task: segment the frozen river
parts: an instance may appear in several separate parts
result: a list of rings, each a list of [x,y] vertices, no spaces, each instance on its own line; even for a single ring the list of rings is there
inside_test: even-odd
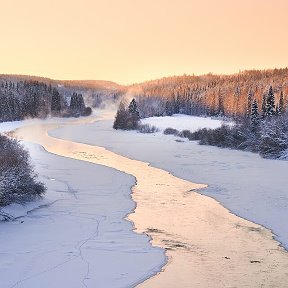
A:
[[[98,146],[84,144],[91,135],[91,124],[82,125],[79,132],[75,126],[65,125],[58,132],[58,137],[71,139],[65,140],[48,136],[47,131],[55,129],[57,125],[34,124],[19,129],[16,134],[26,141],[40,144],[47,152],[32,145],[41,175],[47,177],[48,188],[47,197],[52,189],[57,200],[50,205],[32,212],[28,218],[28,229],[40,236],[43,247],[36,240],[29,243],[30,236],[25,234],[26,217],[20,230],[15,228],[6,241],[7,248],[0,252],[6,253],[6,261],[12,267],[17,262],[18,278],[5,287],[47,287],[43,283],[49,279],[55,280],[53,287],[95,287],[101,283],[102,287],[130,287],[142,282],[141,287],[252,287],[286,287],[288,260],[287,253],[278,244],[269,230],[236,216],[213,199],[197,193],[194,190],[205,186],[178,178],[161,169],[153,167],[147,163],[122,156]],[[137,205],[136,210],[126,190],[134,184],[132,196]],[[95,131],[95,137],[105,137],[104,131],[99,129]],[[133,221],[137,234],[133,232],[133,227],[130,222],[123,220],[130,212],[129,220]],[[21,246],[21,238],[24,234],[29,248]],[[143,281],[159,272],[168,259],[168,263],[163,271],[148,280]],[[62,183],[66,189],[54,188],[55,183]],[[70,241],[74,242],[66,250],[60,248]],[[128,138],[126,144],[133,149],[133,140]],[[12,273],[8,268],[3,266],[3,271]],[[38,224],[36,232],[31,227]],[[13,234],[18,239],[11,242]],[[147,234],[152,237],[151,246]],[[42,229],[51,233],[42,234]],[[17,250],[13,258],[13,249]],[[7,222],[7,227],[14,227]],[[73,137],[77,138],[77,142],[73,141]]]

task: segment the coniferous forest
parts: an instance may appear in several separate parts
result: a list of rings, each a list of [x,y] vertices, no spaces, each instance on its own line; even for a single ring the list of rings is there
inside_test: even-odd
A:
[[[63,93],[59,92],[59,90],[51,85],[43,82],[35,81],[6,81],[0,80],[0,122],[7,121],[21,120],[27,118],[45,118],[49,115],[62,117],[77,116],[83,115],[84,116],[90,115],[92,111],[90,107],[86,107],[82,94],[74,92],[67,96]]]
[[[258,107],[266,106],[266,101],[270,86],[272,86],[274,97],[275,113],[282,113],[287,104],[286,94],[288,96],[288,68],[283,69],[265,70],[257,71],[259,70],[246,71],[231,75],[217,75],[209,74],[201,76],[187,76],[189,75],[169,77],[133,85],[129,87],[129,91],[137,100],[141,117],[158,116],[171,115],[175,113],[181,113],[189,115],[208,116],[223,116],[235,119],[242,118],[247,116],[247,112],[250,113],[251,105],[254,100],[257,102]]]

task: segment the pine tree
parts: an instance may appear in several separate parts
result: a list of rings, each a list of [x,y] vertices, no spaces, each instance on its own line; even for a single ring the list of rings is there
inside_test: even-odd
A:
[[[253,93],[250,89],[247,96],[247,105],[246,118],[248,118],[249,119],[251,115],[252,101]]]
[[[261,105],[262,111],[262,118],[263,120],[266,116],[266,103],[267,99],[266,98],[266,94],[264,93],[262,97],[262,107]]]
[[[266,116],[270,117],[274,115],[275,115],[275,99],[272,86],[270,86],[267,97],[266,104]]]
[[[277,103],[275,110],[275,115],[278,116],[280,115],[279,109],[279,105]]]
[[[284,98],[283,91],[281,91],[280,96],[279,102],[279,106],[278,110],[280,116],[281,115],[285,112],[284,102]]]
[[[84,111],[85,107],[84,100],[82,94],[78,94],[74,92],[72,95],[70,103],[70,110],[77,113],[82,113]]]
[[[165,107],[165,115],[168,116],[172,116],[173,114],[173,106],[171,102],[167,101],[166,100]]]
[[[128,120],[127,127],[129,129],[136,129],[138,125],[139,119],[140,121],[140,116],[137,105],[136,100],[133,98],[128,107],[128,111],[130,115],[130,116]]]
[[[131,115],[139,120],[140,118],[140,116],[137,105],[136,100],[133,98],[130,103],[128,107],[128,110]]]
[[[218,113],[216,113],[220,116],[224,116],[225,115],[224,106],[224,101],[222,93],[222,92],[219,88],[218,97]]]
[[[133,98],[128,107],[128,109],[125,103],[126,102],[121,101],[118,109],[117,112],[113,126],[114,129],[132,130],[137,128],[139,120],[140,120],[139,113],[135,99]]]
[[[60,112],[61,110],[61,100],[59,92],[55,89],[53,89],[53,91],[51,101],[51,111],[54,112]]]
[[[121,101],[118,108],[115,119],[113,126],[114,129],[121,129],[125,130],[127,129],[127,125],[130,115],[131,114],[127,111],[125,103],[122,101]]]
[[[250,118],[251,126],[252,130],[255,131],[259,125],[260,121],[259,117],[258,106],[256,99],[255,98],[251,106],[251,114]]]

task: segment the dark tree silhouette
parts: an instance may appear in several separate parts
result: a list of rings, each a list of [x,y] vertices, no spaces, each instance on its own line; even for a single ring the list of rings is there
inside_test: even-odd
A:
[[[275,115],[275,99],[272,86],[270,86],[269,89],[266,102],[266,110],[265,114],[266,116],[270,117],[274,115]]]
[[[258,109],[258,105],[256,100],[255,98],[251,106],[251,114],[250,119],[251,123],[251,127],[253,131],[256,131],[259,126],[260,122]]]

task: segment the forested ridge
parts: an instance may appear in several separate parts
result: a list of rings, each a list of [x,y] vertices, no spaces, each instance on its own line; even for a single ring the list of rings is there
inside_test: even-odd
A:
[[[236,118],[245,116],[252,103],[255,99],[259,108],[263,101],[263,96],[267,95],[271,85],[275,96],[275,109],[279,106],[280,96],[283,94],[284,106],[287,106],[288,84],[288,68],[283,69],[246,71],[231,75],[217,75],[209,74],[201,76],[188,76],[188,75],[168,77],[157,80],[150,81],[130,86],[128,91],[137,101],[139,105],[139,109],[142,117],[169,115],[176,113],[181,113],[191,115],[224,116]]]
[[[58,89],[50,84],[33,80],[15,81],[0,80],[0,122],[8,121],[21,120],[27,118],[45,118],[49,115],[54,116],[66,117],[78,115],[90,115],[92,110],[86,107],[82,94],[74,92],[69,95],[65,95],[64,93],[60,93]]]

